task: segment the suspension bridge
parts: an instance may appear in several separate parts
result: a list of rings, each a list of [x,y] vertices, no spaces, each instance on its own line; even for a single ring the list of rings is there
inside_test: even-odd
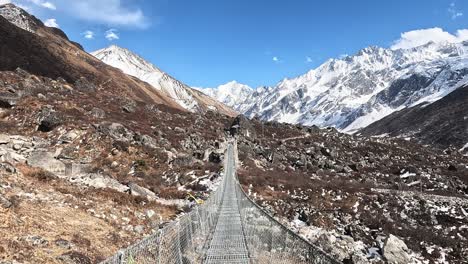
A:
[[[179,264],[202,263],[212,264],[224,263],[228,264],[271,263],[286,264],[293,263],[336,264],[340,263],[328,255],[319,248],[305,240],[277,221],[251,200],[244,192],[236,177],[236,168],[237,150],[235,141],[231,141],[226,151],[224,165],[224,176],[220,185],[206,202],[193,208],[191,212],[182,216],[177,220],[161,229],[158,233],[148,237],[126,249],[122,250],[102,263],[107,264],[147,264],[151,263],[164,264]]]

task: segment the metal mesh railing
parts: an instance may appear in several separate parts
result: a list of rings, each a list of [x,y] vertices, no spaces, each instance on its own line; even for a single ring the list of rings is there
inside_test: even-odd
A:
[[[277,221],[257,205],[245,194],[236,177],[235,170],[236,144],[229,145],[225,161],[225,174],[221,184],[205,203],[196,207],[189,213],[182,216],[153,235],[125,249],[102,263],[107,264],[141,264],[152,263],[163,264],[210,263],[298,263],[331,264],[339,263],[318,248],[297,235]],[[234,254],[242,253],[243,259],[233,258]],[[227,231],[232,232],[224,237],[219,237],[219,232],[223,232],[223,236]],[[243,248],[243,252],[232,248],[236,246]],[[234,218],[240,217],[240,226]],[[226,256],[222,257],[225,249]],[[234,241],[229,241],[231,237]]]

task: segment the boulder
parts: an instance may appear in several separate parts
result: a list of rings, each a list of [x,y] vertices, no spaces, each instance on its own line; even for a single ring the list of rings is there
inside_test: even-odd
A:
[[[10,141],[10,136],[4,134],[0,134],[0,145],[8,144]]]
[[[383,254],[389,264],[398,264],[409,263],[411,259],[409,253],[408,255],[409,250],[407,246],[404,242],[404,241],[395,236],[390,234],[390,235],[387,239],[384,244],[383,250]]]
[[[38,131],[45,132],[50,132],[63,123],[64,119],[63,115],[62,115],[51,108],[49,107],[45,107],[40,111],[38,121],[39,125],[38,127]]]
[[[133,113],[135,112],[137,107],[137,103],[135,101],[127,100],[122,107],[123,111],[127,113]]]
[[[26,241],[32,245],[32,246],[41,247],[47,246],[49,243],[47,240],[40,236],[34,235],[29,235],[25,237],[24,236],[25,241]]]
[[[89,174],[76,175],[70,178],[70,182],[82,185],[84,185],[92,187],[99,189],[112,189],[121,192],[126,192],[130,189],[128,187],[122,184],[116,180],[110,177],[95,173],[87,173]]]
[[[62,162],[54,158],[54,153],[41,151],[37,151],[32,153],[31,154],[27,160],[27,162],[30,166],[34,167],[38,167],[53,173],[61,174],[65,174],[66,170],[66,165]]]
[[[138,143],[144,146],[151,148],[156,148],[158,147],[158,143],[157,140],[147,135],[143,135],[137,134],[134,138]]]
[[[176,157],[172,162],[174,166],[191,166],[194,164],[195,160],[192,156],[185,153],[179,153]]]
[[[6,92],[0,92],[0,108],[10,108],[16,105],[17,103],[21,98],[21,96],[17,94]]]
[[[129,142],[133,141],[134,137],[134,133],[127,129],[126,127],[119,123],[103,122],[96,126],[96,127],[99,132],[104,134],[114,139],[115,140],[125,142]]]
[[[174,130],[175,132],[180,133],[186,133],[185,129],[179,127],[175,127]]]
[[[58,239],[54,241],[55,245],[62,248],[67,249],[71,249],[72,245],[68,240],[62,239]]]
[[[215,163],[219,163],[223,160],[222,159],[220,154],[215,152],[211,152],[209,156],[209,161]]]
[[[81,78],[75,81],[74,85],[77,90],[84,92],[92,92],[97,90],[96,86],[92,83],[88,81],[85,77],[81,77]]]
[[[71,130],[60,136],[59,140],[63,143],[70,143],[74,141],[74,140],[80,136],[80,131],[78,130]]]
[[[26,160],[26,158],[22,155],[11,151],[7,151],[4,153],[3,154],[1,150],[0,152],[0,162],[5,162],[13,164],[17,162],[25,162]]]
[[[140,186],[134,183],[129,183],[128,185],[130,192],[131,195],[135,196],[139,196],[147,198],[148,200],[152,200],[153,201],[157,199],[158,198],[155,193],[154,193],[148,189]]]
[[[91,116],[97,119],[101,119],[105,118],[106,114],[105,111],[99,108],[94,107],[89,113]]]

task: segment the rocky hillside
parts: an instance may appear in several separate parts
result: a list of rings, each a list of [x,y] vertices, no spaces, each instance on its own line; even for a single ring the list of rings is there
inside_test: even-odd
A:
[[[415,48],[394,50],[377,47],[368,47],[351,56],[338,59],[330,59],[320,66],[297,78],[285,79],[273,87],[265,87],[250,91],[248,96],[239,97],[238,101],[232,104],[234,108],[250,118],[255,116],[267,121],[276,121],[294,124],[315,125],[322,127],[331,126],[346,132],[354,132],[396,111],[417,105],[423,102],[433,102],[443,97],[462,85],[468,83],[468,42],[460,43],[431,43]],[[217,98],[223,102],[237,99],[226,94],[226,98]],[[241,88],[237,94],[247,91]]]
[[[267,210],[306,238],[346,263],[464,263],[468,256],[468,212],[468,157],[464,156],[455,149],[440,150],[422,146],[414,142],[402,139],[372,138],[342,134],[332,128],[323,129],[274,123],[264,123],[238,118],[231,132],[239,134],[238,149],[240,162],[239,177],[247,193]]]
[[[384,135],[396,137],[411,137],[423,143],[443,147],[454,146],[459,149],[468,150],[468,86],[464,86],[456,90],[438,101],[431,103],[425,103],[396,112],[374,123],[360,131],[359,133],[366,136],[379,135]]]
[[[46,27],[38,20],[21,9],[11,4],[0,6],[0,32],[2,36],[0,43],[1,52],[0,71],[13,71],[17,68],[21,68],[33,74],[48,77],[53,79],[62,78],[67,82],[72,84],[83,80],[91,83],[98,89],[112,89],[115,95],[125,98],[150,103],[164,104],[175,108],[184,109],[167,95],[156,90],[146,83],[127,75],[116,69],[105,64],[82,50],[80,46],[70,42],[64,33],[58,29]],[[18,17],[3,16],[1,14],[13,14],[22,14]],[[28,25],[27,30],[23,30],[24,25]]]
[[[224,114],[233,116],[237,115],[234,111],[223,104],[196,90],[177,80],[159,69],[155,66],[129,50],[113,45],[113,46],[90,53],[100,60],[109,65],[117,68],[128,74],[148,83],[157,90],[162,92],[175,101],[185,109],[194,112],[202,113],[208,110],[217,111]]]
[[[200,199],[205,199],[217,183],[225,145],[225,128],[231,122],[228,117],[214,111],[197,114],[188,112],[166,95],[143,82],[105,64],[81,50],[79,46],[67,40],[66,36],[55,29],[47,28],[39,21],[13,5],[0,5],[0,137],[0,262],[15,263],[96,263],[145,236],[151,234],[194,204],[193,199],[187,199],[189,193]]]

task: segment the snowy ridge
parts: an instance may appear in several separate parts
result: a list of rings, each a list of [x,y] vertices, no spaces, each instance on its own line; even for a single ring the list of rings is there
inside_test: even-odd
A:
[[[227,102],[237,110],[249,117],[257,116],[268,121],[278,121],[288,123],[299,123],[307,125],[332,126],[346,132],[353,132],[374,122],[398,110],[416,105],[423,102],[433,102],[443,97],[468,81],[468,42],[456,43],[430,43],[411,49],[390,50],[379,47],[370,47],[363,49],[353,56],[348,56],[341,59],[330,59],[320,66],[296,78],[283,80],[273,87],[265,87],[250,91],[239,89],[243,85],[238,84],[230,86],[239,91],[231,90],[229,94],[220,91],[202,90],[223,102]]]
[[[254,91],[251,87],[247,86],[248,85],[241,84],[235,81],[231,81],[223,85],[221,85],[216,88],[201,88],[193,87],[196,89],[221,102],[239,112],[243,112],[241,108],[237,108],[240,106],[239,102],[241,102],[250,96]]]
[[[27,13],[22,9],[12,4],[3,4],[5,5],[0,5],[0,16],[4,17],[6,19],[11,23],[12,23],[18,27],[30,32],[35,33],[38,27],[38,22],[41,22],[35,18],[31,20],[32,16]]]
[[[143,58],[128,50],[114,45],[91,53],[94,56],[105,63],[121,70],[125,73],[148,83],[157,89],[167,94],[171,98],[184,108],[194,112],[200,110],[201,104],[194,95],[194,92],[191,88],[162,71],[152,64],[143,59]]]

